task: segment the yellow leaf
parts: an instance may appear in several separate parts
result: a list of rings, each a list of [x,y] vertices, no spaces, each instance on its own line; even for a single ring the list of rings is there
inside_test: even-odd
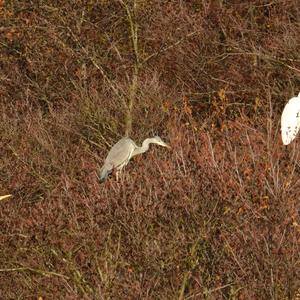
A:
[[[261,106],[261,102],[259,97],[256,97],[255,100],[255,106],[254,107],[255,111]]]
[[[225,89],[221,88],[223,89],[221,89],[218,91],[218,95],[221,101],[225,101],[226,99],[226,94]]]

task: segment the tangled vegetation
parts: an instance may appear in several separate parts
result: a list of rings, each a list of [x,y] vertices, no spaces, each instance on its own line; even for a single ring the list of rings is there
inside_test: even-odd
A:
[[[300,291],[300,196],[299,139],[287,147],[282,145],[279,126],[280,114],[287,100],[298,93],[300,86],[299,26],[300,12],[299,2],[292,0],[272,1],[199,1],[155,0],[33,1],[1,0],[0,5],[0,158],[0,195],[14,195],[0,201],[0,299],[283,299],[298,299]],[[173,147],[170,151],[157,147],[130,161],[119,183],[114,177],[100,185],[96,174],[111,145],[127,133],[140,145],[144,138],[158,134]]]

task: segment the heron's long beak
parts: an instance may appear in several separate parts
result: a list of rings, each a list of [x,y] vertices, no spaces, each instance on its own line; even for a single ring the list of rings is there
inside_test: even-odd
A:
[[[165,143],[164,142],[162,146],[167,147],[169,149],[171,149],[171,145],[170,147],[169,145]]]
[[[0,201],[10,197],[13,196],[9,194],[9,195],[0,196]]]

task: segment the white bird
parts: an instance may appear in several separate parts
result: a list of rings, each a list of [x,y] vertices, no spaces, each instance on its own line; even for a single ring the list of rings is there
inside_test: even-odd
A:
[[[118,141],[111,149],[108,154],[103,166],[100,171],[100,181],[103,182],[112,171],[114,169],[118,170],[116,175],[118,175],[118,171],[120,171],[124,166],[128,164],[129,160],[134,156],[146,152],[149,148],[149,144],[152,143],[158,144],[158,145],[170,148],[165,142],[164,143],[158,135],[152,138],[148,138],[144,140],[141,147],[138,147],[132,139],[125,137]]]
[[[299,131],[300,127],[300,92],[297,97],[295,97],[291,98],[285,106],[281,116],[281,128],[282,140],[284,145],[287,145],[293,141]]]

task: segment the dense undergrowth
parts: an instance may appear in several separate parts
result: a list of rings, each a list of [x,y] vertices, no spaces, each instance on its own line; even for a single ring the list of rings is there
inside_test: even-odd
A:
[[[12,193],[13,197],[0,202],[0,299],[145,299],[298,299],[300,291],[300,201],[299,139],[287,147],[282,146],[279,127],[280,113],[287,100],[299,92],[300,83],[299,32],[300,7],[296,1],[142,1],[12,1],[0,1],[0,195]],[[132,118],[132,138],[139,144],[147,137],[158,134],[173,147],[171,151],[153,146],[149,151],[130,162],[119,182],[113,177],[101,185],[96,175],[109,149],[126,131],[129,111]],[[131,29],[137,25],[137,50],[133,46]],[[128,110],[130,100],[134,98],[132,110]]]

